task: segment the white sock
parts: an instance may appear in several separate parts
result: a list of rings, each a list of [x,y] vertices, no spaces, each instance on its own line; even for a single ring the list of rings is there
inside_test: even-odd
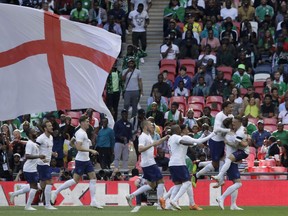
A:
[[[68,180],[62,184],[59,188],[57,188],[55,192],[56,196],[63,190],[68,188],[73,185],[76,184],[75,180],[73,179],[69,179],[71,180]]]
[[[164,191],[164,185],[165,184],[161,183],[159,185],[158,183],[157,190],[157,197],[159,201],[159,198],[163,197]]]
[[[52,204],[50,203],[51,195],[52,185],[46,185],[45,188],[44,192],[45,198],[45,204],[46,206],[50,206]]]
[[[220,169],[218,170],[220,170],[218,176],[219,179],[223,178],[228,169],[229,169],[232,162],[228,157],[227,159],[226,157],[225,162],[222,168]]]
[[[96,179],[91,179],[89,184],[89,188],[90,192],[91,203],[96,202]]]
[[[144,185],[142,186],[136,190],[136,191],[131,194],[132,197],[134,197],[143,193],[147,191],[152,190],[151,186],[149,185]]]
[[[30,207],[34,199],[35,195],[37,191],[36,189],[31,188],[29,193],[28,198],[26,205],[26,207]]]
[[[238,195],[238,189],[236,189],[231,195],[231,206],[237,206],[236,202]]]
[[[174,202],[178,202],[178,201],[183,195],[183,194],[187,192],[188,187],[192,187],[192,183],[189,181],[187,181],[183,183],[182,184],[180,188],[180,189],[177,194],[173,199]]]
[[[23,186],[22,185],[21,189],[14,192],[13,191],[13,196],[18,196],[18,195],[26,193],[30,191],[30,186],[31,185],[27,184]]]
[[[170,200],[173,200],[179,191],[182,185],[183,184],[178,184],[180,185],[175,185],[174,188],[171,193]]]
[[[215,170],[215,169],[212,164],[213,163],[210,163],[207,165],[197,173],[196,174],[197,179],[198,178],[203,175],[209,172],[211,172]]]
[[[194,197],[193,188],[192,187],[188,187],[187,190],[187,192],[189,200],[189,204],[190,206],[194,206],[195,204]]]
[[[42,188],[40,184],[41,183],[37,183],[37,186],[38,190],[42,190]]]
[[[220,160],[219,163],[219,172],[221,170],[225,162],[224,160]]]
[[[174,186],[170,188],[170,190],[162,197],[166,200],[171,196],[173,189],[174,191],[175,186],[174,184]]]
[[[242,183],[238,182],[235,183],[226,189],[226,190],[221,197],[223,198],[223,200],[228,196],[234,192],[235,190],[239,189],[242,185]]]

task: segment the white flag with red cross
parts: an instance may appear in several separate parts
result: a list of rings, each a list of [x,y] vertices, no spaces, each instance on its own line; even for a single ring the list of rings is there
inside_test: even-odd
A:
[[[85,24],[70,21],[66,19],[41,10],[24,7],[5,4],[0,4],[0,35],[1,39],[0,46],[0,120],[12,119],[20,115],[32,113],[69,109],[73,109],[92,108],[99,112],[104,113],[112,120],[112,116],[102,99],[102,95],[105,85],[107,77],[121,49],[121,39],[118,35],[109,33],[103,29]]]

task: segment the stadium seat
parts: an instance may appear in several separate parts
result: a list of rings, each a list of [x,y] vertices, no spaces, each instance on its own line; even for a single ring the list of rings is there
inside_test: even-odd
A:
[[[214,118],[219,112],[219,111],[212,110],[211,113],[211,114]]]
[[[221,96],[208,96],[206,99],[206,104],[214,103],[218,103],[222,105],[223,101],[223,97]]]
[[[248,118],[248,121],[256,125],[257,125],[258,119],[256,118]]]
[[[259,166],[264,166],[269,167],[276,166],[276,161],[273,159],[269,159],[265,160],[259,160]]]
[[[174,66],[176,69],[177,65],[177,61],[172,59],[162,59],[161,62],[161,68],[163,66],[170,65]]]
[[[70,171],[74,170],[75,166],[75,161],[72,161],[68,162],[67,168],[69,172]]]
[[[208,96],[206,99],[206,104],[204,105],[210,107],[212,111],[221,111],[222,107],[223,99],[221,96]]]
[[[189,107],[187,108],[192,108],[194,112],[195,111],[197,110],[198,111],[202,111],[204,107],[204,105],[202,104],[192,103],[187,105]]]
[[[75,127],[77,127],[79,124],[79,119],[72,118],[71,121],[71,125]]]
[[[276,166],[274,166],[270,168],[270,172],[281,172],[279,173],[283,172],[287,172],[287,168],[286,167],[282,167],[278,166],[280,167]],[[275,177],[274,175],[275,179],[287,180],[287,175],[275,175]]]
[[[192,66],[188,66],[186,67],[187,69],[186,73],[191,79],[195,74],[195,68]]]
[[[160,72],[160,73],[164,73],[162,72],[165,71],[165,70],[169,72],[167,73],[171,73],[175,75],[176,73],[176,67],[172,65],[163,65],[165,66],[161,66],[160,70],[159,68]]]
[[[263,118],[264,125],[277,125],[277,119],[275,118]]]
[[[260,167],[250,167],[248,170],[248,171],[256,173],[269,173],[269,171],[268,167],[264,166],[262,167],[258,166]],[[274,176],[268,175],[260,175],[258,176],[252,176],[251,179],[264,179],[268,180],[270,179],[274,179]]]
[[[188,99],[188,104],[202,104],[204,108],[205,102],[205,98],[202,96],[190,96]]]
[[[272,73],[272,68],[271,64],[261,64],[259,65],[254,69],[255,73],[255,75],[258,74],[268,74],[270,78],[271,71]]]
[[[69,116],[73,119],[79,119],[81,115],[81,112],[79,111],[80,112],[76,111],[69,111],[65,114],[68,116]]]
[[[271,133],[272,133],[277,130],[277,126],[275,125],[264,125],[264,129],[270,132]]]
[[[258,82],[254,82],[253,85],[255,87],[263,87],[264,89],[264,83],[266,82],[260,81],[256,81]]]
[[[186,115],[186,105],[181,103],[179,103],[179,105],[178,110],[182,111],[182,113],[185,117]]]
[[[224,75],[224,78],[228,80],[231,80],[233,71],[233,68],[228,66],[221,66],[217,67],[218,72],[219,71],[222,71]]]
[[[174,102],[176,102],[180,104],[184,104],[186,107],[186,100],[184,96],[174,96],[170,98],[170,106],[168,107],[171,107],[171,104]]]
[[[270,74],[266,73],[257,73],[259,74],[255,74],[254,77],[254,82],[266,81],[267,78],[270,77]]]
[[[100,115],[100,113],[98,112],[93,112],[93,114],[92,114],[94,118],[97,118],[100,123],[101,118]]]
[[[187,67],[188,66],[193,66],[195,69],[196,64],[196,60],[192,59],[180,59],[179,62],[179,68],[183,65]]]
[[[202,114],[202,112],[198,110],[194,110],[194,118],[200,118]]]
[[[213,102],[213,103],[206,104],[206,106],[210,107],[212,111],[216,111],[220,112],[222,108],[221,104]]]
[[[241,96],[243,99],[244,95],[246,95],[248,91],[246,91],[248,90],[244,88],[240,88]]]
[[[260,87],[261,86],[257,86],[256,88],[255,86],[255,92],[259,94],[261,95],[259,96],[262,96],[264,91],[264,86]]]
[[[288,130],[288,125],[286,125],[288,124],[284,125],[284,130]]]

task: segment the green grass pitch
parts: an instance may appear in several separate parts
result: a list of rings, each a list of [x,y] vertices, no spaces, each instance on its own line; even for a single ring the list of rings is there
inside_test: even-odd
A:
[[[125,216],[129,215],[146,216],[150,215],[157,216],[173,216],[177,215],[182,216],[191,216],[192,214],[196,216],[260,216],[283,216],[287,215],[288,207],[243,207],[245,211],[231,211],[228,205],[224,211],[219,209],[218,207],[202,207],[205,209],[202,211],[193,211],[189,210],[187,206],[183,206],[181,211],[162,211],[156,210],[156,207],[142,206],[137,213],[132,213],[130,212],[132,209],[128,207],[105,207],[104,209],[100,210],[86,206],[84,207],[59,207],[58,210],[51,211],[45,210],[43,206],[36,206],[37,211],[23,211],[24,207],[16,207],[13,206],[9,207],[0,207],[0,215],[11,216],[31,216],[35,215],[40,216],[71,216],[75,215],[80,216],[93,216],[97,215],[106,216]]]

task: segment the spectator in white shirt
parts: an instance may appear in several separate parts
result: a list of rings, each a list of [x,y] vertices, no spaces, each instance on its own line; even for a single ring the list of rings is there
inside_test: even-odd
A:
[[[224,20],[228,17],[231,17],[234,22],[238,16],[238,10],[235,8],[231,7],[232,3],[231,0],[226,0],[225,3],[226,7],[222,8],[220,11],[220,15],[223,20]]]
[[[174,96],[180,96],[189,97],[190,94],[188,89],[184,87],[184,83],[182,79],[180,82],[179,80],[178,86],[175,90],[174,92]]]

